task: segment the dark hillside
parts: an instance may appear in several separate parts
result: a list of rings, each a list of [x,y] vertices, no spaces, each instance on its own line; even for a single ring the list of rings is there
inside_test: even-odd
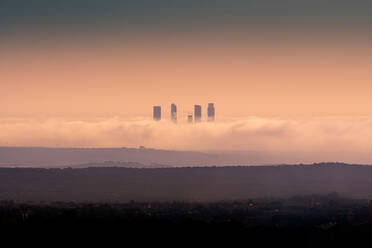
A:
[[[345,197],[372,199],[372,167],[366,166],[356,166],[341,164],[319,164],[315,165],[279,166],[235,167],[210,167],[176,168],[143,169],[125,168],[40,169],[24,168],[0,168],[0,200],[43,201],[96,201],[125,202],[133,200],[138,201],[170,201],[174,200],[197,201],[207,201],[228,200],[263,197],[289,197],[295,195],[326,194],[336,192]]]

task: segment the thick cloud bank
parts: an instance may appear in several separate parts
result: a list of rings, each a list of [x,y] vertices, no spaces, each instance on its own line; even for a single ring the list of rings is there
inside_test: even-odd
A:
[[[345,151],[368,152],[372,151],[372,118],[336,119],[332,118],[322,119],[275,119],[250,117],[246,119],[211,123],[190,124],[184,123],[175,124],[168,121],[155,122],[151,120],[123,120],[119,118],[102,119],[81,121],[73,121],[57,119],[38,120],[34,119],[0,119],[0,146],[41,146],[64,147],[136,147],[142,145],[148,147],[162,149],[191,150],[223,150],[288,151]]]

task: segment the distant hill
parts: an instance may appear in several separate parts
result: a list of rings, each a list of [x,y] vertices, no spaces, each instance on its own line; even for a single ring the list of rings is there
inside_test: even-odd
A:
[[[356,163],[372,164],[370,154],[350,152],[333,152],[289,151],[285,152],[281,151],[274,152],[254,151],[210,151],[206,152],[192,151],[182,151],[164,150],[144,148],[54,148],[37,147],[0,147],[0,167],[66,167],[70,166],[75,168],[86,167],[80,165],[93,164],[104,167],[117,165],[111,163],[123,163],[120,167],[128,167],[128,163],[132,163],[129,167],[137,163],[142,167],[162,167],[166,166],[170,167],[185,166],[225,166],[248,165],[264,165],[310,163],[324,161],[342,161],[350,163]]]
[[[207,165],[222,164],[227,161],[223,159],[219,155],[199,152],[185,151],[158,150],[152,149],[120,148],[54,148],[32,147],[0,147],[0,167],[13,167],[17,166],[24,167],[63,167],[78,164],[103,164],[100,166],[105,166],[104,162],[111,161],[138,163],[145,165],[176,165],[180,166],[189,165]]]
[[[100,167],[75,169],[68,168],[62,169],[0,168],[0,200],[41,201],[67,201],[100,202],[155,201],[207,201],[228,200],[267,197],[288,197],[296,195],[326,194],[336,192],[345,197],[372,199],[372,167],[366,166],[331,163],[309,165],[230,167],[203,167],[163,168],[153,169],[121,168],[117,167],[101,168]]]

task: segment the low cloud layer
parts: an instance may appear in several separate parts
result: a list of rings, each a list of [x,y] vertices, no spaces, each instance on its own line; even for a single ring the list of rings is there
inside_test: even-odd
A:
[[[244,119],[210,123],[190,124],[184,123],[174,124],[168,121],[155,122],[151,120],[124,120],[117,118],[77,121],[54,119],[41,120],[33,119],[0,119],[0,146],[40,146],[63,147],[135,147],[142,146],[161,149],[192,150],[205,150],[276,151],[343,151],[368,152],[372,151],[372,118],[336,119],[332,118],[322,119],[276,119],[251,117]]]

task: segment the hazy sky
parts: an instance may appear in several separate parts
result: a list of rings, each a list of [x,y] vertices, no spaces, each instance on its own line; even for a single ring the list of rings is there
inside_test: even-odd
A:
[[[313,1],[299,0],[272,1],[268,0],[246,1],[239,0],[189,1],[172,0],[92,1],[79,0],[69,1],[11,1],[3,0],[0,4],[0,116],[6,124],[12,118],[25,121],[37,129],[41,127],[35,119],[40,118],[56,121],[63,126],[68,120],[81,121],[104,118],[108,121],[116,118],[143,121],[152,116],[152,105],[162,105],[165,110],[164,114],[167,118],[172,101],[177,104],[181,121],[192,109],[194,104],[202,104],[204,114],[208,102],[215,102],[217,120],[235,119],[231,123],[255,116],[271,123],[277,119],[289,122],[294,118],[314,119],[320,117],[339,118],[331,125],[339,125],[344,118],[351,118],[353,127],[365,128],[367,124],[360,119],[371,116],[372,97],[372,52],[371,45],[372,4],[367,0],[317,0]],[[21,141],[0,130],[0,143],[33,145],[44,144],[36,134],[28,141]],[[68,146],[84,145],[84,141],[64,142],[59,133],[54,139]],[[108,136],[91,145],[109,145],[112,138]],[[361,132],[351,132],[356,143],[362,130],[357,129]],[[258,140],[266,147],[271,147],[272,141]],[[299,136],[304,144],[311,142],[305,137]],[[172,147],[164,143],[153,145],[159,147]],[[184,144],[177,148],[190,148],[192,144]],[[319,126],[329,124],[312,120]],[[42,128],[39,133],[52,132]],[[216,148],[206,145],[201,148]],[[72,134],[67,130],[66,138]],[[309,134],[310,127],[304,126]],[[242,148],[253,146],[254,142]],[[135,145],[142,142],[131,142]]]
[[[171,102],[178,103],[181,113],[187,114],[195,103],[205,106],[209,102],[215,102],[219,116],[284,115],[369,115],[372,101],[370,97],[372,56],[370,41],[372,18],[372,5],[368,0],[345,1],[341,0],[313,1],[298,0],[274,1],[265,0],[255,1],[119,1],[44,1],[1,1],[0,12],[1,44],[0,79],[2,96],[0,100],[1,116],[45,115],[50,116],[87,116],[91,117],[116,115],[130,117],[151,115],[152,105],[159,104],[169,106]]]

